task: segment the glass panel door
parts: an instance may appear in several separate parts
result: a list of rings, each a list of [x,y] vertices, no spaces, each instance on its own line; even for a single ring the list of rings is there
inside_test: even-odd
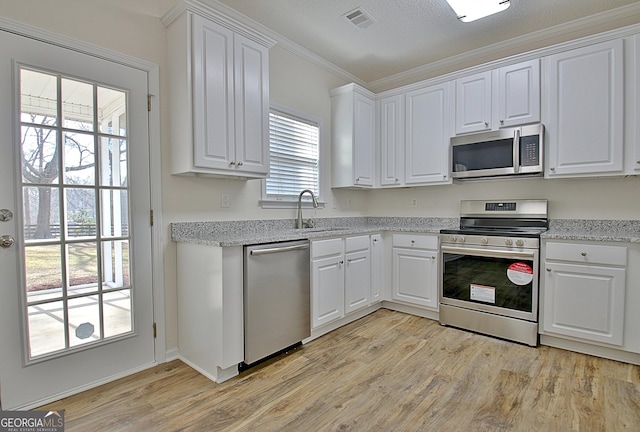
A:
[[[25,273],[25,297],[28,319],[28,351],[30,360],[63,352],[128,334],[133,331],[129,259],[128,210],[127,92],[41,70],[21,67],[19,71],[23,210]]]

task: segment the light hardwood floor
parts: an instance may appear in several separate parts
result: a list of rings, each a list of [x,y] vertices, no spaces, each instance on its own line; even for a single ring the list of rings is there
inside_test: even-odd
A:
[[[222,384],[215,384],[177,360],[48,405],[40,409],[66,409],[66,431],[305,431],[581,431],[640,431],[640,367],[543,346],[533,348],[442,326],[434,321],[383,309]]]

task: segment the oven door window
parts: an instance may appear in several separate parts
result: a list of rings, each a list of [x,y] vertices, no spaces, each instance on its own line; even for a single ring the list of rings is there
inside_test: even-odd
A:
[[[445,253],[443,263],[443,297],[447,298],[526,312],[533,312],[534,269],[533,260],[519,259],[513,259]]]

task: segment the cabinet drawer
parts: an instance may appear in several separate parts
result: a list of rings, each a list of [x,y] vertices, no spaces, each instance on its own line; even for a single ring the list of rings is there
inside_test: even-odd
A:
[[[626,266],[627,262],[627,248],[622,246],[597,245],[591,244],[555,243],[546,243],[546,260],[558,260],[582,263],[612,265]]]
[[[335,238],[333,239],[320,240],[312,241],[311,246],[311,258],[316,258],[331,255],[341,254],[343,249],[343,242],[341,238]]]
[[[363,236],[347,237],[345,240],[345,250],[347,253],[361,250],[370,249],[370,237],[367,235],[361,235]]]
[[[436,236],[413,234],[393,234],[393,246],[396,247],[412,248],[438,250],[438,237]]]

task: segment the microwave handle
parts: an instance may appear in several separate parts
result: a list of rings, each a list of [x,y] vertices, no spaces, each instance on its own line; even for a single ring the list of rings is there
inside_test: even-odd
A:
[[[513,155],[514,173],[518,173],[520,169],[520,129],[516,128],[514,132],[513,151]]]

